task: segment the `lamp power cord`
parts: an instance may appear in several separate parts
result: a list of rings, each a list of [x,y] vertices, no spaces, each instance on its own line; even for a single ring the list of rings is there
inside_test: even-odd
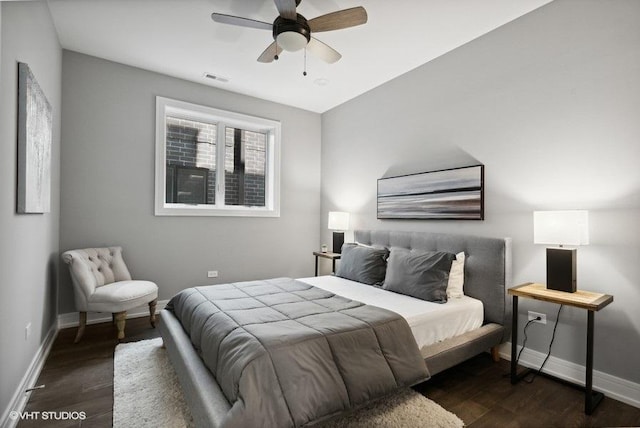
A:
[[[554,342],[560,314],[564,305],[560,305],[557,314],[556,319],[553,330],[547,354],[541,366],[533,375],[530,379],[521,379],[528,383],[532,383],[536,376],[538,376],[542,371],[549,358],[550,358],[552,346]],[[523,335],[524,333],[524,338],[522,346],[517,356],[516,361],[516,365],[518,364],[521,355],[526,346],[527,338],[527,329],[530,324],[541,319],[540,317],[537,317],[528,321],[524,328]]]

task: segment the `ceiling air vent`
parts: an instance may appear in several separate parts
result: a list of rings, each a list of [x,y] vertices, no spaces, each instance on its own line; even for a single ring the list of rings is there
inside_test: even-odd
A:
[[[229,80],[229,78],[223,76],[217,75],[211,73],[205,72],[203,76],[205,78],[218,81],[224,83],[228,82]]]

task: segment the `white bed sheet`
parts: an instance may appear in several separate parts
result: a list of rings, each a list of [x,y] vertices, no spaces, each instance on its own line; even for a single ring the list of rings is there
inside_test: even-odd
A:
[[[444,304],[430,302],[349,280],[335,276],[320,276],[318,277],[300,278],[299,280],[349,299],[390,310],[399,314],[406,319],[421,351],[428,346],[481,327],[483,322],[483,305],[481,301],[467,296],[450,299]]]

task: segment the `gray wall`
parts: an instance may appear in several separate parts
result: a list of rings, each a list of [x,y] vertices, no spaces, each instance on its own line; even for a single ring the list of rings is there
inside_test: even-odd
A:
[[[0,416],[8,406],[17,388],[55,319],[59,232],[60,98],[61,65],[62,53],[46,2],[1,2],[1,7],[0,104],[0,269],[1,275],[0,293]],[[52,173],[51,212],[46,214],[16,215],[17,115],[17,61],[28,63],[53,108]],[[31,322],[31,336],[25,341],[25,326]]]
[[[330,243],[326,217],[329,210],[351,211],[353,228],[440,231],[513,238],[515,283],[545,280],[545,247],[533,244],[532,211],[540,209],[589,209],[591,244],[578,249],[578,288],[613,294],[615,302],[596,315],[595,369],[640,383],[637,357],[640,353],[640,234],[640,47],[640,2],[633,0],[599,1],[557,0],[531,13],[322,115],[322,240]],[[479,163],[486,165],[486,221],[384,221],[376,219],[376,180],[381,177]],[[562,313],[552,356],[585,365],[586,313],[566,308]],[[550,323],[531,327],[527,346],[546,354],[558,306],[521,300],[521,327],[527,310],[545,312]]]
[[[165,76],[64,50],[63,59],[63,128],[61,189],[61,250],[104,245],[123,245],[126,261],[134,277],[155,281],[160,288],[159,299],[167,299],[183,288],[196,285],[281,276],[313,276],[313,252],[319,241],[321,115]],[[281,216],[277,218],[204,217],[155,217],[154,209],[155,99],[156,95],[282,121],[281,160]],[[73,297],[68,272],[62,269],[60,280],[60,313],[74,312]],[[219,270],[220,276],[216,279],[206,278],[207,270]]]

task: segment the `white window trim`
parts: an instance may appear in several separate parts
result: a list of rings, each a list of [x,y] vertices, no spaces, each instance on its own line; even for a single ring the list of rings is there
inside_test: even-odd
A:
[[[155,185],[155,216],[234,216],[257,217],[280,217],[280,149],[281,125],[279,121],[251,116],[157,96],[156,101],[156,152]],[[172,203],[166,203],[166,127],[165,118],[167,114],[191,120],[202,121],[213,123],[223,122],[227,125],[257,132],[266,132],[268,136],[267,141],[267,176],[265,192],[265,207],[233,206],[224,206],[216,197],[216,204],[196,205]],[[220,186],[224,179],[224,168],[216,167],[216,186]],[[218,160],[224,151],[224,133],[222,138],[218,138]],[[224,193],[223,187],[217,194]]]

